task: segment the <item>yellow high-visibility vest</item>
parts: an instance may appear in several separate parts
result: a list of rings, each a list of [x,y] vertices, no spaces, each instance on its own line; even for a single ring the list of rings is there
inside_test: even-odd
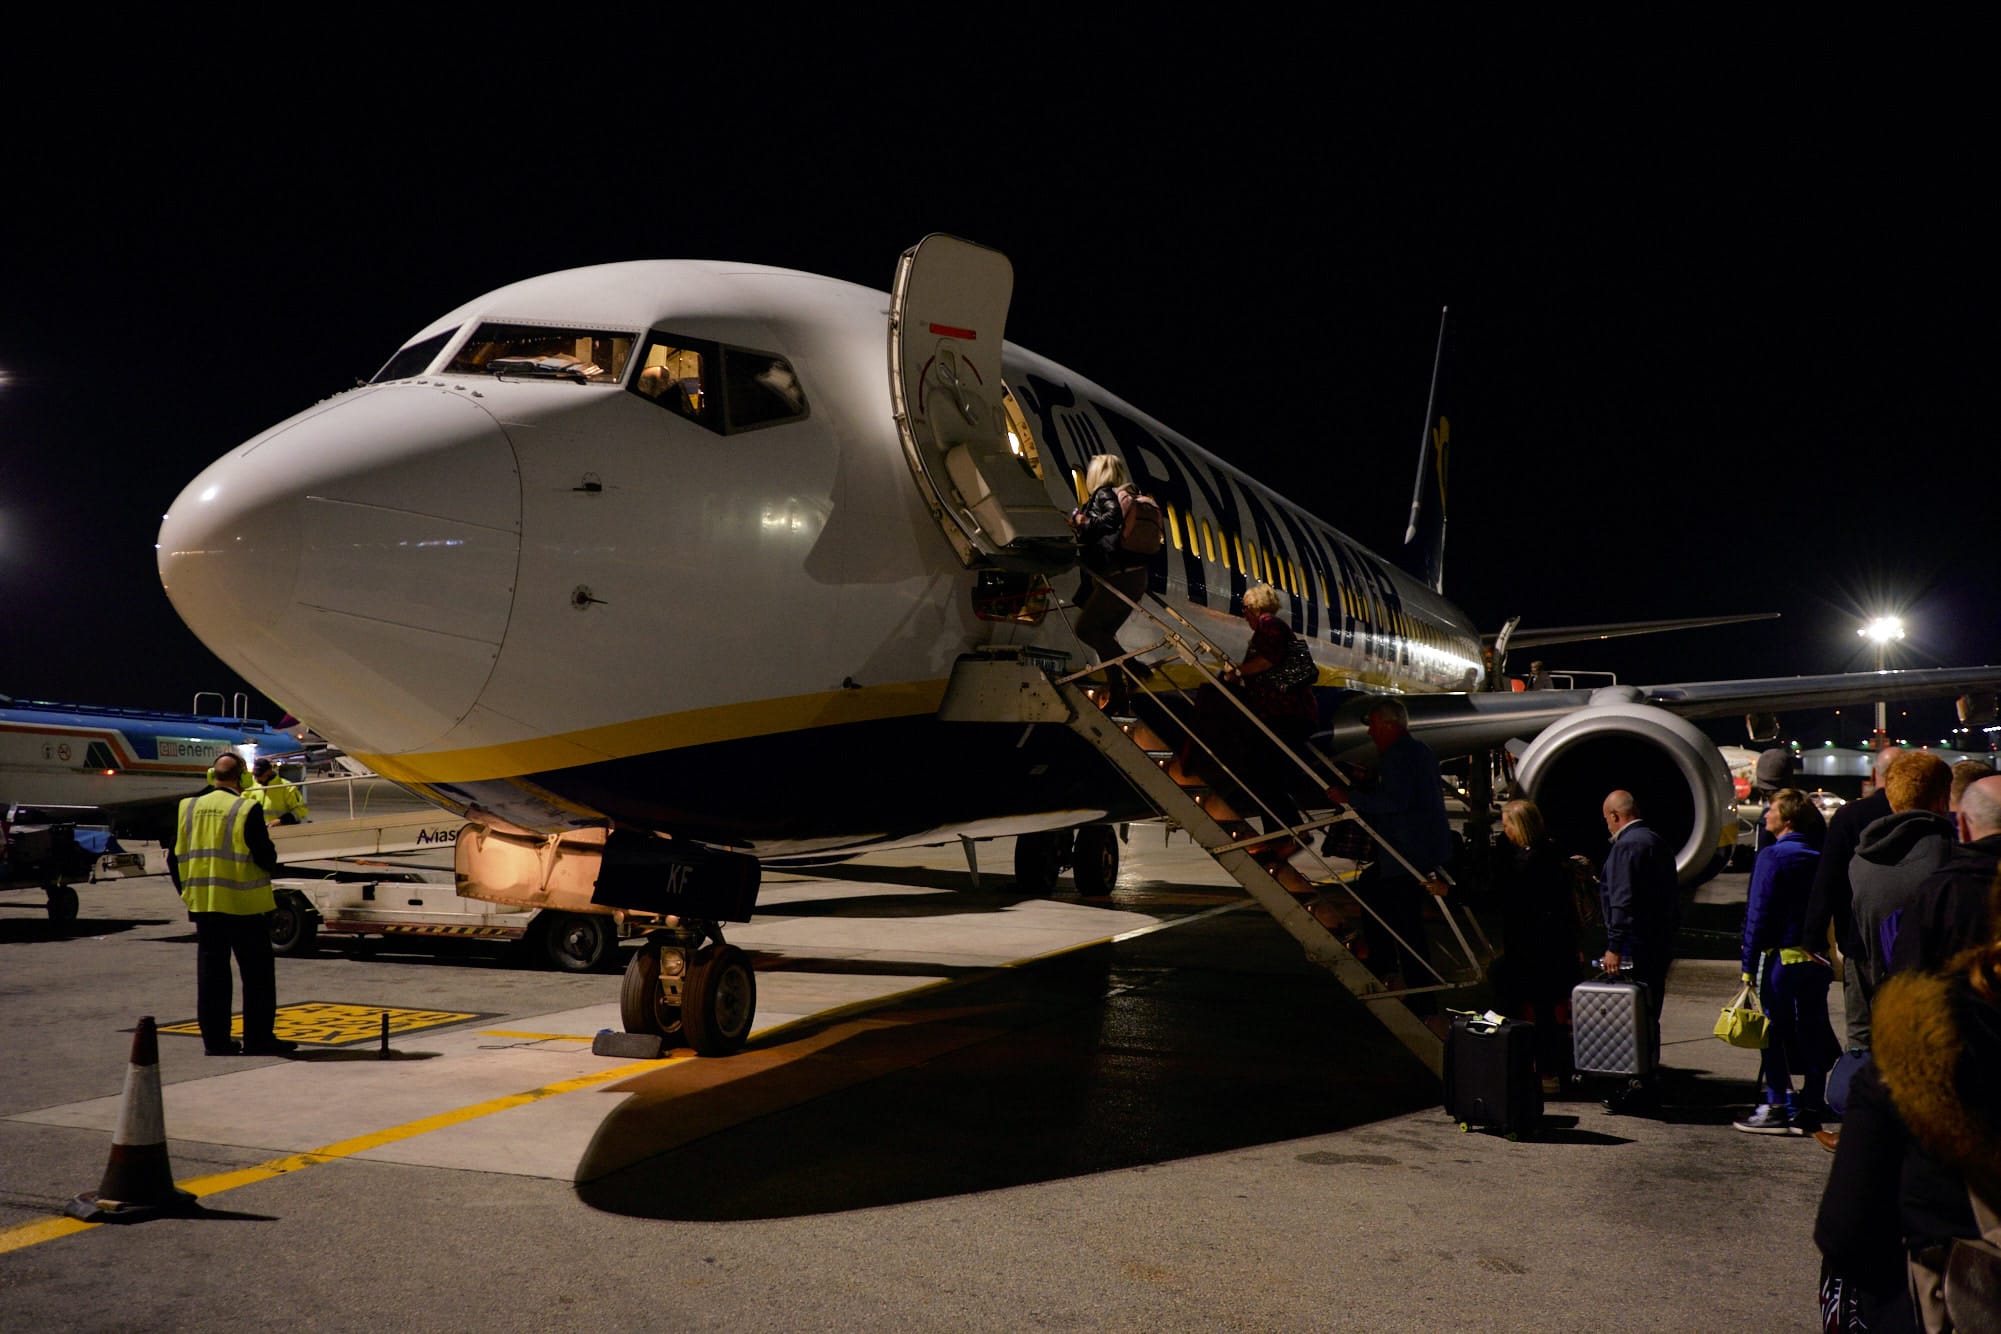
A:
[[[215,789],[181,802],[174,851],[183,900],[192,912],[217,912],[239,915],[266,913],[275,910],[275,899],[267,873],[252,860],[246,834],[252,796]]]
[[[275,773],[268,783],[258,784],[253,780],[248,792],[264,809],[268,822],[276,822],[289,812],[302,821],[309,817],[306,800],[296,785]]]

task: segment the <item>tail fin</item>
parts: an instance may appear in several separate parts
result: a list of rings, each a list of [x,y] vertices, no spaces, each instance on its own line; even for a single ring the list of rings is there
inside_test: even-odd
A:
[[[1446,497],[1446,471],[1450,422],[1437,412],[1448,308],[1442,308],[1419,460],[1409,518],[1399,565],[1437,592],[1443,592],[1443,561],[1447,522]]]

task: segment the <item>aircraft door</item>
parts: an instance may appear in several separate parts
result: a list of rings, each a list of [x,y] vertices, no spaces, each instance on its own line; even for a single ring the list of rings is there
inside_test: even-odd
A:
[[[1002,341],[1012,286],[1012,266],[1003,254],[944,234],[932,234],[901,256],[893,289],[889,323],[892,403],[906,460],[922,497],[965,565],[1048,572],[1074,564],[1075,549],[1066,514],[1052,503],[1033,454],[1009,428],[1001,375]]]

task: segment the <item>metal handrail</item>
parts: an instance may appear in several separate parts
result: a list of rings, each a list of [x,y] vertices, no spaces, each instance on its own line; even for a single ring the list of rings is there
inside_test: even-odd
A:
[[[1279,819],[1255,789],[1236,776],[1187,720],[1168,708],[1167,712],[1237,788],[1250,795],[1261,818],[1279,827],[1279,831],[1239,841],[1220,849],[1204,849],[1211,854],[1290,839],[1309,855],[1328,880],[1336,884],[1408,954],[1419,961],[1437,982],[1419,987],[1405,987],[1398,995],[1453,989],[1465,984],[1447,980],[1427,955],[1407,941],[1315,850],[1306,834],[1341,822],[1354,821],[1418,883],[1436,879],[1452,887],[1457,884],[1442,866],[1429,873],[1421,871],[1352,807],[1339,810],[1333,818],[1323,821],[1304,821],[1297,827]],[[1141,602],[1132,598],[1093,571],[1085,570],[1085,575],[1109,591],[1159,629],[1164,637],[1156,643],[1101,662],[1097,666],[1058,678],[1057,684],[1074,683],[1104,667],[1123,671],[1133,685],[1144,689],[1145,683],[1129,669],[1130,662],[1161,647],[1169,647],[1183,661],[1193,667],[1293,764],[1324,791],[1330,780],[1273,733],[1238,694],[1227,689],[1219,675],[1202,660],[1204,652],[1227,664],[1230,656],[1202,636],[1201,631],[1164,600],[1160,607],[1188,628],[1187,638]],[[1475,981],[1485,974],[1483,966],[1444,896],[1434,896]],[[1466,914],[1489,957],[1493,949],[1468,908]],[[1068,614],[1076,609],[1075,603],[1059,603],[1068,624],[1075,627]],[[1345,777],[1332,761],[1326,761],[1344,785]],[[1185,696],[1186,691],[1175,685],[1175,691]]]

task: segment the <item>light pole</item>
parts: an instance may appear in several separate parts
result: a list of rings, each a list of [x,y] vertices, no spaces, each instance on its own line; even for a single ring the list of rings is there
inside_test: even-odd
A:
[[[1899,617],[1886,615],[1875,618],[1858,630],[1858,635],[1873,641],[1875,645],[1876,671],[1884,672],[1888,645],[1905,637],[1904,625]],[[1879,737],[1887,736],[1887,702],[1879,699],[1875,707],[1875,728]]]

